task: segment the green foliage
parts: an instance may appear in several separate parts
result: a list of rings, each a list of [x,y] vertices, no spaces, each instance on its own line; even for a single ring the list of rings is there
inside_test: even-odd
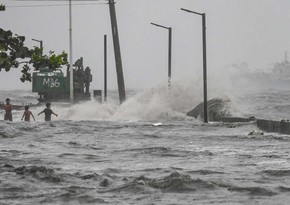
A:
[[[8,71],[13,67],[17,68],[19,64],[19,62],[15,59],[20,59],[18,58],[24,59],[30,56],[31,55],[30,50],[26,47],[24,45],[25,37],[16,35],[15,34],[15,38],[10,30],[6,31],[0,28],[0,72],[2,68],[3,70],[4,68],[7,72]]]
[[[1,4],[0,5],[0,11],[5,11],[5,5]]]
[[[49,69],[56,70],[54,69],[59,68],[63,65],[64,65],[68,64],[67,59],[67,53],[64,52],[64,50],[61,54],[57,55],[52,51],[49,52],[49,55],[42,55],[42,49],[40,48],[35,47],[32,54],[30,63],[31,63],[36,70],[38,70],[41,68],[48,67]]]
[[[25,38],[24,36],[13,35],[12,31],[6,31],[0,28],[0,71],[5,68],[5,71],[9,71],[12,68],[18,68],[19,64],[24,64],[21,71],[23,76],[19,79],[23,82],[27,81],[31,81],[31,65],[33,68],[33,70],[38,70],[46,67],[52,70],[55,70],[60,67],[68,64],[67,59],[67,54],[63,51],[61,54],[57,55],[52,51],[49,52],[49,55],[43,55],[43,49],[41,48],[35,47],[32,49],[27,48],[24,44]],[[22,62],[19,61],[22,60]]]

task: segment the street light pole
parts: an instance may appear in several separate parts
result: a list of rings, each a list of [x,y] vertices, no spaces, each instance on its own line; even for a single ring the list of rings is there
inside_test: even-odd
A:
[[[41,56],[43,53],[43,41],[42,40],[32,39],[32,40],[40,43],[41,52]]]
[[[70,55],[69,63],[70,79],[70,101],[72,105],[74,102],[74,90],[73,73],[73,59],[72,52],[73,54],[72,41],[72,5],[71,0],[69,0],[69,51],[70,49],[69,57]]]
[[[104,35],[104,100],[106,103],[107,99],[107,35]]]
[[[207,97],[207,63],[206,46],[206,16],[204,12],[202,15],[202,24],[203,46],[203,72],[204,90],[204,122],[207,123],[208,123],[208,114]]]
[[[155,23],[151,23],[152,25],[163,28],[167,29],[169,31],[168,38],[168,86],[170,89],[171,85],[171,70],[172,62],[171,64],[172,60],[172,28],[170,27],[166,27]]]
[[[208,114],[207,97],[207,66],[206,49],[206,14],[204,13],[200,13],[192,11],[187,9],[181,8],[181,10],[191,13],[196,14],[202,16],[202,29],[203,47],[203,75],[204,93],[204,123],[208,123]]]
[[[171,85],[171,73],[172,59],[171,61],[172,57],[172,29],[173,28],[169,27],[169,37],[168,52],[168,86],[170,89]]]

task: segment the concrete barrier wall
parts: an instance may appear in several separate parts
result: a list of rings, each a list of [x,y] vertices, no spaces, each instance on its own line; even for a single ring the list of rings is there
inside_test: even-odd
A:
[[[229,123],[238,122],[248,122],[257,120],[253,117],[248,118],[234,117],[220,117],[218,118],[214,118],[213,121],[222,122],[231,122]]]
[[[256,119],[257,127],[261,129],[262,130],[269,132],[275,132],[283,134],[290,134],[290,122],[286,121],[274,121],[262,119]]]
[[[212,121],[224,122],[228,122],[232,123],[237,122],[246,122],[255,121],[258,128],[264,131],[269,132],[274,132],[282,134],[290,134],[290,122],[288,121],[277,121],[262,119],[256,119],[253,117],[248,118],[232,117],[219,117],[221,118],[216,118]]]

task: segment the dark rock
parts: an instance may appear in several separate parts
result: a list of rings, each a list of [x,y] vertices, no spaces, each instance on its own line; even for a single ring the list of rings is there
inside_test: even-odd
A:
[[[213,98],[207,102],[208,108],[208,120],[212,121],[215,119],[223,117],[230,117],[232,116],[229,110],[230,108],[230,100],[226,98]],[[202,102],[193,109],[185,114],[188,116],[190,116],[196,118],[200,116],[202,119],[204,115],[204,103]]]

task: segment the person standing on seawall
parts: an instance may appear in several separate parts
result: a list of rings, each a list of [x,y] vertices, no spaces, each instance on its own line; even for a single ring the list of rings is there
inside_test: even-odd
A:
[[[51,103],[46,103],[46,107],[43,111],[38,114],[38,116],[43,113],[45,114],[45,121],[51,121],[51,116],[52,114],[56,116],[57,118],[58,116],[59,115],[55,113],[49,108],[51,107]]]
[[[14,105],[10,104],[10,100],[8,97],[6,100],[6,105],[5,103],[4,108],[5,112],[4,119],[5,120],[13,121],[12,116],[12,112],[13,106]]]
[[[21,120],[23,120],[23,117],[25,121],[30,122],[30,116],[32,116],[35,122],[35,118],[31,111],[29,110],[29,106],[25,106],[25,111],[24,112]]]

